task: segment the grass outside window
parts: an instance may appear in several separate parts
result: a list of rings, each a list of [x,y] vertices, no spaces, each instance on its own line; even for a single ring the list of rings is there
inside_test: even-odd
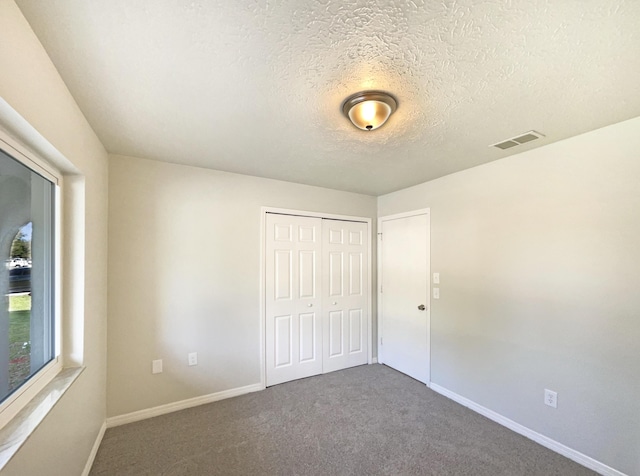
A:
[[[31,294],[13,294],[8,296],[9,314],[9,386],[13,389],[19,387],[31,374],[30,343]]]

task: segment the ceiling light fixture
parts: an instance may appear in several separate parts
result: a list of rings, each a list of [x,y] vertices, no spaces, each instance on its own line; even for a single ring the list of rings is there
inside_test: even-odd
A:
[[[351,121],[356,127],[362,130],[374,130],[382,126],[393,112],[397,109],[397,102],[392,96],[384,92],[376,91],[365,91],[353,95],[346,99],[343,105],[343,112]]]

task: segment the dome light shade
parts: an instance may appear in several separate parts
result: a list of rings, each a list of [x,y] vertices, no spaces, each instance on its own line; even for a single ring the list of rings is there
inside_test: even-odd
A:
[[[347,98],[343,105],[343,112],[351,121],[356,127],[362,130],[374,130],[382,126],[397,107],[397,103],[395,99],[387,93],[375,91],[367,91],[358,93]]]

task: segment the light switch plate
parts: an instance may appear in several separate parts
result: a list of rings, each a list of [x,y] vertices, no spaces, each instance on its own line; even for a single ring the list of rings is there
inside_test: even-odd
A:
[[[163,362],[160,358],[159,360],[153,360],[152,363],[152,374],[156,374],[164,372],[163,371]]]
[[[433,289],[433,298],[435,299],[439,299],[440,297],[440,295],[439,288],[435,287]]]
[[[433,273],[433,283],[435,284],[439,284],[440,282],[440,274],[438,273]]]

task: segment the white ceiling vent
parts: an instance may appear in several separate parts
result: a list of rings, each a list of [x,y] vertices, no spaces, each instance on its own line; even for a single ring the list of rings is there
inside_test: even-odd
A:
[[[506,149],[520,145],[546,136],[538,132],[534,131],[528,131],[528,132],[512,138],[490,145],[490,147],[496,147],[500,149]]]

